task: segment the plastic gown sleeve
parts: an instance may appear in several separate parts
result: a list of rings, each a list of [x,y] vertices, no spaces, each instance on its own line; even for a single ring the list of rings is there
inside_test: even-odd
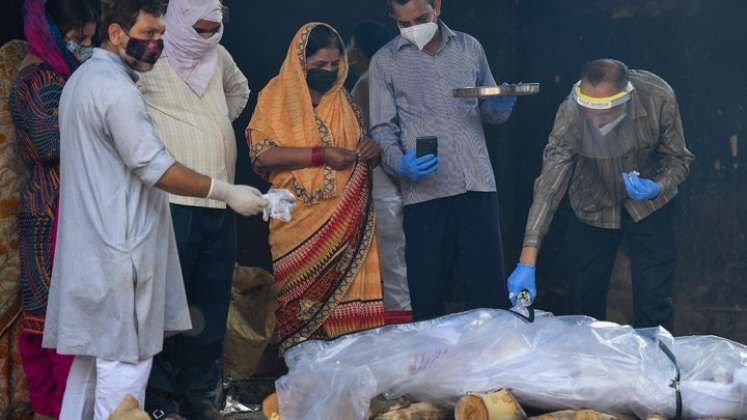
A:
[[[373,170],[373,195],[377,221],[377,230],[379,242],[384,303],[385,310],[394,311],[411,311],[411,305],[407,274],[405,255],[406,240],[403,228],[403,204],[397,186],[380,167]]]

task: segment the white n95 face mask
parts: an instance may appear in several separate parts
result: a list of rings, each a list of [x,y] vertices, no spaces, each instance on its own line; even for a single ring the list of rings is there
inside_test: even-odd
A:
[[[400,27],[401,36],[416,46],[421,52],[427,44],[433,39],[438,29],[438,24],[434,22],[429,22],[422,24],[416,25],[404,28]]]

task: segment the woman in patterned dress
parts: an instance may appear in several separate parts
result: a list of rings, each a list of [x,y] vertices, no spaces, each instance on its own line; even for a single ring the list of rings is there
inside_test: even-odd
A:
[[[302,27],[294,38],[280,72],[260,94],[258,105],[247,130],[247,135],[253,167],[277,188],[288,189],[297,197],[297,205],[291,222],[273,221],[270,227],[270,240],[274,263],[275,287],[278,295],[277,328],[281,352],[307,339],[331,339],[349,333],[383,325],[384,317],[378,251],[375,235],[375,218],[371,193],[371,168],[378,162],[379,150],[375,143],[366,136],[360,113],[343,87],[349,70],[342,40],[332,27],[321,23],[311,23]]]
[[[72,360],[69,356],[58,355],[55,351],[42,348],[42,339],[53,260],[55,229],[54,222],[59,189],[59,148],[58,105],[65,81],[78,66],[91,55],[97,19],[95,9],[85,0],[26,0],[24,6],[24,31],[30,48],[9,98],[10,109],[18,136],[19,150],[30,171],[30,178],[21,195],[19,218],[19,247],[21,259],[21,281],[23,297],[23,330],[19,342],[24,371],[27,377],[32,406],[37,419],[55,418],[59,416],[65,385]]]

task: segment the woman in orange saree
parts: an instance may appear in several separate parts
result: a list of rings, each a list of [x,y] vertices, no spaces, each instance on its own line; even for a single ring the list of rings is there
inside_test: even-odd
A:
[[[253,167],[276,188],[289,189],[298,200],[291,222],[273,221],[270,226],[270,242],[274,263],[275,287],[277,294],[277,330],[281,352],[307,339],[331,339],[349,333],[381,326],[384,320],[378,249],[375,237],[375,217],[371,192],[371,168],[378,163],[379,148],[366,136],[360,113],[343,87],[348,69],[343,42],[335,29],[323,23],[311,23],[303,26],[295,36],[280,72],[260,94],[259,101],[246,133]]]

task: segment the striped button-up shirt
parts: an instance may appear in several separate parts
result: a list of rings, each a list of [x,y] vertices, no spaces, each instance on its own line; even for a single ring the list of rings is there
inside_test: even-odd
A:
[[[629,118],[635,138],[630,147],[621,158],[604,160],[581,156],[578,150],[581,136],[579,109],[571,96],[560,106],[548,144],[545,149],[542,173],[535,182],[534,199],[529,215],[524,240],[524,247],[540,247],[560,202],[567,191],[575,214],[582,222],[595,227],[610,229],[619,229],[621,225],[621,212],[626,210],[635,222],[641,221],[668,203],[677,195],[679,185],[687,178],[690,163],[695,157],[687,148],[677,101],[673,90],[663,79],[649,72],[635,70],[631,72],[631,81],[635,88],[630,105]],[[628,198],[618,199],[615,190],[624,190],[623,172],[635,171],[641,172],[641,178],[653,179],[663,187],[660,195],[655,200],[637,201]]]
[[[181,163],[205,175],[230,183],[234,182],[237,153],[237,145],[232,123],[243,111],[247,103],[250,92],[247,80],[225,48],[218,45],[218,59],[214,73],[203,95],[198,97],[170,66],[167,56],[163,56],[151,71],[140,75],[139,87],[145,99],[157,133],[171,154]],[[212,208],[226,208],[225,203],[209,199],[169,195],[169,201],[174,204]]]
[[[456,88],[474,86],[496,86],[482,46],[476,39],[466,34],[451,30],[441,21],[442,42],[434,56],[420,50],[399,35],[373,57],[369,71],[371,136],[381,146],[384,169],[393,174],[405,151],[415,149],[417,136],[438,136],[439,171],[416,183],[402,179],[402,193],[404,205],[409,205],[468,192],[496,192],[496,184],[488,152],[482,123],[501,124],[509,118],[510,112],[497,113],[489,103],[475,99],[455,98],[452,91]]]

